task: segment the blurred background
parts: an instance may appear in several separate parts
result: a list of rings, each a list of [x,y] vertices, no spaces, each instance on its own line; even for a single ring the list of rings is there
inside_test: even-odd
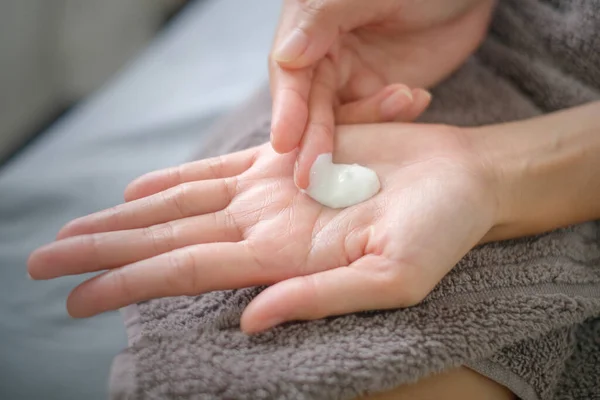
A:
[[[6,159],[75,103],[98,88],[136,54],[147,45],[161,27],[182,9],[187,0],[111,0],[93,1],[71,0],[2,0],[0,4],[0,63],[0,162]]]
[[[0,0],[0,400],[98,400],[108,398],[111,366],[115,356],[127,348],[127,336],[120,312],[110,312],[89,319],[75,320],[68,316],[64,303],[70,291],[90,275],[65,277],[41,282],[28,280],[26,270],[27,258],[33,250],[54,240],[59,229],[69,220],[122,203],[124,187],[136,177],[150,171],[190,161],[200,152],[216,123],[268,81],[266,61],[280,9],[280,0]]]

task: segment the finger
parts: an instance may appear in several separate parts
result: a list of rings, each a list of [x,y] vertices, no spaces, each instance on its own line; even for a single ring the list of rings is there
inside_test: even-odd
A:
[[[130,183],[125,191],[125,200],[129,202],[135,200],[161,192],[165,190],[187,182],[191,182],[203,180],[227,178],[241,174],[251,167],[255,159],[257,148],[252,148],[246,150],[226,155],[193,162],[174,167],[152,172],[144,175]]]
[[[302,139],[298,156],[295,172],[295,181],[297,186],[302,189],[308,188],[309,182],[310,169],[319,154],[332,152],[335,126],[334,113],[333,108],[336,90],[337,80],[335,67],[333,63],[330,59],[326,58],[321,61],[316,69],[315,76],[313,80],[309,103],[309,119],[306,131]]]
[[[273,102],[271,133],[271,142],[274,150],[280,153],[287,153],[298,147],[305,131],[308,118],[308,99],[311,88],[312,75],[315,64],[328,54],[335,57],[337,53],[335,43],[340,31],[349,31],[363,22],[375,18],[378,13],[386,14],[385,8],[365,5],[363,1],[354,0],[349,5],[347,1],[332,0],[317,2],[300,2],[296,0],[288,0],[284,5],[281,19],[269,64],[270,74],[270,84]],[[362,96],[367,89],[371,95],[382,86],[381,79],[371,73],[361,77],[358,89]],[[341,69],[348,72],[339,75],[344,82],[348,79],[349,67],[356,57],[348,59],[348,55],[340,54]],[[388,7],[394,2],[382,0]]]
[[[247,307],[242,316],[241,323],[242,330],[248,333],[260,332],[287,321],[320,319],[325,317],[375,309],[385,309],[409,306],[419,302],[410,283],[400,281],[394,273],[399,267],[382,256],[368,255],[356,261],[348,267],[341,267],[305,276],[293,278],[277,283],[259,294]]]
[[[395,121],[402,122],[411,122],[417,119],[429,106],[431,102],[432,97],[430,93],[423,89],[412,89],[413,97],[413,101],[411,105],[401,110],[399,114],[396,116]]]
[[[146,228],[78,236],[59,241],[43,247],[33,252],[28,261],[28,272],[33,279],[50,279],[62,276],[86,273],[119,267],[152,257],[180,248],[192,245],[213,242],[234,242],[242,239],[238,230],[225,212],[218,212],[153,226]]]
[[[104,273],[81,284],[72,291],[67,301],[68,312],[74,317],[88,317],[105,311],[114,310],[127,305],[156,298],[185,295],[196,295],[210,291],[239,288],[263,284],[269,282],[267,271],[258,264],[251,248],[244,242],[236,243],[215,243],[198,245],[177,250],[149,259]]]
[[[284,67],[296,69],[310,66],[326,55],[338,35],[339,30],[340,14],[332,12],[334,8],[339,8],[336,0],[327,0],[319,2],[289,0],[284,2],[279,26],[276,34],[271,57],[274,61]]]
[[[349,103],[365,99],[374,96],[379,92],[385,89],[387,84],[385,79],[381,76],[377,74],[367,65],[365,65],[364,60],[360,57],[351,49],[347,48],[343,48],[340,52],[339,62],[345,75],[339,89],[337,94],[342,103]]]
[[[277,152],[282,154],[287,153],[297,148],[299,144],[305,129],[308,117],[308,99],[311,86],[312,70],[308,68],[299,70],[285,70],[271,62],[270,73],[270,79],[273,101],[273,105],[271,127],[271,142],[273,149]]]
[[[356,101],[342,105],[336,109],[336,124],[360,124],[386,122],[393,121],[402,114],[404,110],[412,108],[413,98],[413,93],[406,85],[398,84],[394,84],[385,87],[376,94],[365,99]]]
[[[182,184],[162,192],[74,220],[61,229],[56,238],[61,239],[78,235],[141,228],[197,215],[216,212],[225,208],[231,201],[236,192],[237,180],[234,176],[233,178],[210,180]]]

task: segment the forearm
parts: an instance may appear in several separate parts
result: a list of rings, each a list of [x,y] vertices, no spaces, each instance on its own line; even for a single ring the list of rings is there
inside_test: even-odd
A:
[[[470,133],[479,149],[484,154],[498,192],[498,224],[486,238],[487,241],[518,237],[545,232],[560,227],[591,220],[600,219],[600,101],[564,111],[528,120],[472,129]]]

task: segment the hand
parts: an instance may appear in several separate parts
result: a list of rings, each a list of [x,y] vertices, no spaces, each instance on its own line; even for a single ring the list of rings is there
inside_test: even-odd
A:
[[[242,328],[248,332],[262,331],[285,321],[310,319],[371,309],[406,307],[420,302],[465,253],[478,243],[494,224],[496,202],[487,171],[465,132],[458,128],[430,125],[396,124],[339,127],[333,160],[346,163],[356,162],[373,168],[381,179],[382,191],[368,201],[343,210],[334,210],[323,207],[298,190],[291,177],[295,154],[277,155],[268,144],[215,159],[201,161],[149,174],[131,184],[126,193],[128,203],[70,222],[58,234],[58,241],[34,252],[29,259],[29,273],[35,279],[48,279],[66,275],[108,270],[75,288],[68,299],[68,310],[74,317],[84,317],[152,298],[182,295],[196,295],[210,291],[262,285],[272,285],[251,302],[242,318]]]
[[[412,121],[422,113],[429,103],[429,94],[420,88],[431,87],[451,74],[477,47],[485,35],[494,0],[376,0],[372,1],[356,0],[286,0],[284,6],[270,61],[270,80],[273,99],[272,144],[277,152],[286,153],[300,146],[296,179],[299,188],[307,188],[310,167],[318,155],[332,150],[334,125],[388,121]]]

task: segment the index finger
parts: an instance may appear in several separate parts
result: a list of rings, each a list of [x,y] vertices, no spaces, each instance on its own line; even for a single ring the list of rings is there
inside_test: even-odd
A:
[[[283,5],[279,23],[269,58],[269,79],[273,105],[272,109],[271,142],[274,150],[280,153],[290,152],[299,146],[308,118],[308,99],[311,87],[313,67],[309,65],[303,68],[283,68],[273,55],[280,43],[290,31],[294,29],[297,22],[298,11],[299,7],[295,0],[287,0]]]
[[[284,69],[275,62],[270,60],[270,81],[273,104],[271,128],[271,140],[274,150],[280,153],[287,153],[297,148],[301,140],[308,118],[308,99],[311,87],[312,67],[296,70]]]
[[[318,64],[312,84],[309,103],[309,115],[306,130],[302,138],[295,173],[295,180],[298,187],[304,189],[308,187],[309,181],[310,170],[318,155],[324,153],[331,153],[333,150],[335,123],[333,106],[335,101],[337,78],[336,70],[332,60],[325,58]]]

